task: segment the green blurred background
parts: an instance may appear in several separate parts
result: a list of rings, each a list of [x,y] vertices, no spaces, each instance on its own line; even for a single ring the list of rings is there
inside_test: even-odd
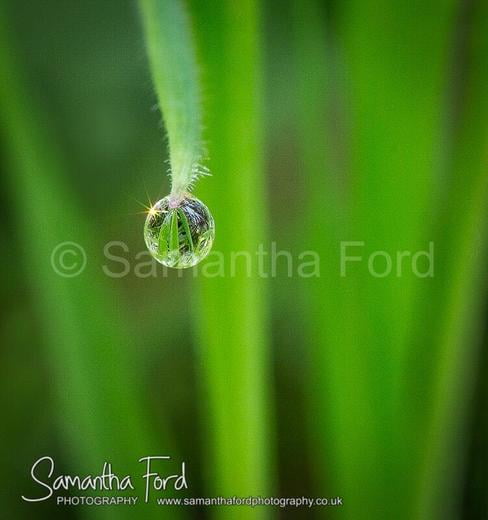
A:
[[[164,133],[151,80],[137,3],[123,0],[2,0],[0,19],[0,89],[2,194],[0,238],[2,247],[1,385],[3,398],[1,460],[2,518],[211,518],[488,519],[486,296],[486,225],[488,193],[488,4],[481,0],[318,1],[194,0],[188,2],[203,83],[206,132],[212,177],[199,181],[194,193],[210,207],[216,221],[215,255],[193,271],[164,270],[149,259],[143,240],[144,206],[169,193]],[[103,461],[110,461],[118,474],[142,475],[139,457],[154,454],[171,455],[170,472],[186,461],[189,487],[181,496],[343,497],[344,506],[303,509],[272,507],[71,507],[21,501],[40,492],[28,474],[34,461],[47,454],[56,460],[55,474],[99,474]],[[52,249],[67,240],[80,244],[87,254],[87,267],[78,277],[59,276],[51,266]],[[416,277],[408,257],[398,274],[396,253],[427,251],[433,243],[433,277]],[[392,273],[379,277],[368,271],[368,256],[379,250],[392,257]],[[313,251],[320,259],[320,274],[305,276],[298,268],[303,251]],[[341,277],[341,242],[365,242],[346,250],[363,261],[347,263],[347,275]],[[264,277],[259,275],[255,253],[260,243],[267,252]],[[250,273],[241,258],[230,272],[233,252],[252,254]],[[110,251],[128,262],[107,258],[105,246],[112,241],[122,242]],[[223,257],[223,276],[208,264]],[[385,254],[373,264],[378,272],[386,271]],[[277,257],[273,270],[272,249],[288,253]]]

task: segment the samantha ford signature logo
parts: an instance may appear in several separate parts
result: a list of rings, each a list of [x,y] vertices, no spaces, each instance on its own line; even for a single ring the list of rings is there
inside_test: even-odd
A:
[[[33,480],[39,487],[39,495],[34,497],[21,496],[23,500],[29,502],[40,502],[50,499],[56,492],[73,490],[80,491],[133,491],[136,487],[132,475],[120,476],[113,472],[111,463],[105,462],[99,475],[80,476],[76,475],[55,475],[55,463],[53,458],[46,456],[38,459],[31,467],[31,476]],[[143,464],[144,472],[140,477],[144,487],[144,502],[149,502],[151,490],[159,491],[188,489],[186,477],[186,464],[182,462],[178,473],[174,474],[159,473],[164,467],[165,462],[172,459],[168,456],[147,456],[139,459],[139,463]],[[137,502],[137,497],[130,497],[133,503]],[[156,466],[160,471],[155,471]]]

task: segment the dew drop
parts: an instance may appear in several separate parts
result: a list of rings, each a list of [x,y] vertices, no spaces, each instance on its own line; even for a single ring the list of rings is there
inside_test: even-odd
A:
[[[153,205],[147,216],[144,228],[144,236],[146,245],[152,256],[159,262],[166,266],[181,269],[194,266],[207,256],[211,249],[215,234],[215,227],[213,218],[208,209],[201,201],[187,193],[184,198],[176,202],[168,195]]]

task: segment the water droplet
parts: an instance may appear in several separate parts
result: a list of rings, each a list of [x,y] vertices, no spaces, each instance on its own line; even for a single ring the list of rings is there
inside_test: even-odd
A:
[[[176,202],[168,196],[160,200],[149,210],[144,227],[144,236],[147,248],[156,260],[166,266],[176,268],[186,268],[194,266],[207,256],[211,249],[215,233],[215,227],[213,218],[208,209],[201,201],[187,193],[184,198]]]

